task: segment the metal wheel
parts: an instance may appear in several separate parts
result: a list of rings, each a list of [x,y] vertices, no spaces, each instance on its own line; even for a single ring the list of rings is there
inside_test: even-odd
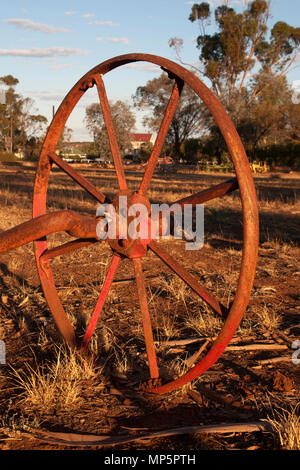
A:
[[[147,192],[161,152],[168,130],[185,83],[201,98],[212,114],[224,137],[235,168],[236,178],[178,201],[181,206],[185,204],[199,204],[228,193],[239,188],[243,214],[243,249],[239,280],[233,303],[224,320],[224,324],[218,337],[204,358],[181,377],[164,385],[148,388],[149,393],[164,393],[174,390],[195,379],[209,368],[220,356],[230,341],[242,318],[248,303],[255,272],[258,247],[258,212],[256,195],[252,175],[242,143],[230,119],[222,106],[211,91],[192,73],[172,61],[152,55],[144,54],[128,54],[110,59],[92,69],[78,81],[65,98],[53,119],[44,142],[38,164],[34,190],[33,216],[37,217],[46,214],[47,191],[49,175],[53,164],[59,167],[99,202],[103,203],[107,198],[103,193],[54,153],[56,146],[70,113],[87,89],[96,85],[109,138],[119,189],[117,196],[127,194],[129,203],[141,202],[149,206]],[[128,191],[123,165],[114,130],[107,97],[102,77],[110,71],[120,66],[136,61],[146,61],[158,65],[174,79],[174,87],[155,143],[141,182],[136,192]],[[122,258],[129,258],[133,261],[142,319],[151,380],[158,378],[159,374],[152,331],[141,259],[150,249],[210,306],[215,311],[223,315],[224,309],[216,297],[202,286],[197,279],[193,276],[161,247],[155,240],[127,240],[108,241],[114,256],[93,314],[84,336],[81,348],[86,349],[94,331],[103,306]],[[47,302],[60,332],[69,345],[76,347],[75,332],[58,297],[50,265],[51,258],[94,242],[95,239],[79,239],[51,250],[47,250],[47,239],[43,238],[35,242],[35,254],[39,275]]]

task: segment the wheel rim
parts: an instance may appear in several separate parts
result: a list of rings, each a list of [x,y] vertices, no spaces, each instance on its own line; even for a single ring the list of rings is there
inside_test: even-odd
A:
[[[138,194],[144,195],[148,189],[157,161],[170,121],[175,112],[183,84],[186,83],[202,100],[213,116],[225,140],[234,165],[241,198],[243,215],[243,247],[240,274],[234,299],[221,331],[208,352],[198,363],[182,376],[164,385],[147,389],[153,393],[165,393],[176,389],[195,379],[215,363],[226,347],[237,329],[247,307],[254,278],[258,248],[258,209],[255,188],[250,168],[243,145],[231,120],[221,104],[210,90],[193,74],[174,62],[157,56],[146,54],[128,54],[108,60],[92,69],[79,80],[66,96],[53,119],[44,142],[38,164],[34,189],[33,216],[37,217],[46,213],[47,193],[48,181],[52,163],[57,164],[100,202],[104,202],[105,196],[98,190],[76,174],[71,175],[70,171],[54,154],[60,136],[71,112],[87,89],[96,84],[106,124],[120,189],[127,190],[125,176],[114,134],[111,121],[107,99],[102,76],[118,67],[132,62],[145,61],[158,65],[164,70],[168,71],[175,80],[175,84],[166,113],[139,189]],[[75,332],[59,299],[54,282],[49,259],[44,256],[47,251],[47,240],[43,239],[35,242],[35,253],[38,271],[46,299],[60,333],[70,346],[76,347]],[[135,258],[134,264],[141,309],[143,313],[144,331],[147,349],[151,349],[153,342],[150,332],[150,319],[143,286],[144,282],[139,258]],[[116,251],[96,307],[93,320],[95,324],[89,326],[85,336],[88,340],[94,329],[106,297],[105,293],[109,290],[120,261],[120,256]],[[148,351],[151,378],[158,377],[158,371],[154,360],[155,352]],[[153,241],[147,246],[167,264],[165,253]],[[179,269],[175,263],[175,273]]]

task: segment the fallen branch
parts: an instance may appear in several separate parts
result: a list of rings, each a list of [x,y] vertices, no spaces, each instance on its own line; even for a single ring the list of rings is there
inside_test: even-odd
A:
[[[239,345],[231,344],[240,341],[239,337],[235,339],[233,338],[230,345],[226,347],[225,351],[237,351],[242,350],[240,351],[255,350],[285,350],[289,347],[283,344],[271,343],[258,343]],[[160,346],[183,346],[202,341],[206,341],[214,340],[211,338],[190,338],[183,340],[173,340],[158,342]]]
[[[245,410],[252,410],[252,408],[246,405],[244,405],[239,401],[233,400],[226,396],[220,393],[218,393],[208,388],[201,384],[197,384],[197,391],[193,390],[189,390],[187,393],[199,404],[203,404],[201,394],[205,395],[209,399],[216,402],[221,403],[225,405]]]
[[[221,424],[213,425],[201,425],[173,428],[159,431],[142,435],[112,436],[103,435],[105,436],[75,434],[71,433],[62,433],[34,430],[32,434],[24,433],[24,435],[49,443],[65,446],[91,446],[104,447],[132,442],[178,435],[201,433],[207,434],[214,433],[223,434],[236,432],[237,433],[264,431],[271,431],[272,427],[268,422],[262,421],[255,422]]]
[[[158,343],[162,346],[184,346],[189,344],[198,343],[201,341],[213,341],[217,338],[216,337],[210,338],[203,337],[199,338],[194,338],[180,339],[176,339],[165,341],[156,341],[156,343]],[[242,341],[241,338],[233,338],[230,342],[230,344],[235,343]],[[242,339],[245,341],[252,339],[252,336],[250,336]]]
[[[181,346],[190,344],[206,340],[206,338],[188,338],[190,339],[182,340],[173,340],[158,342],[154,342],[162,346]]]
[[[230,345],[224,350],[227,351],[233,351],[262,350],[284,350],[288,349],[288,346],[282,344],[272,343],[273,344],[258,343],[258,344],[238,345]]]
[[[276,357],[262,360],[258,361],[257,362],[257,366],[281,362],[291,362],[291,360],[292,360],[290,356],[279,356],[281,357]]]
[[[278,331],[272,335],[275,340],[278,340],[278,337],[282,340],[277,342],[281,342],[283,341],[290,346],[293,341],[293,339],[287,336],[283,333],[279,331]]]

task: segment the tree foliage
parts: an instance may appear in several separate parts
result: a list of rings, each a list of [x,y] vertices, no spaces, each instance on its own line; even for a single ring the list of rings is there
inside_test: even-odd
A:
[[[262,145],[272,145],[280,140],[285,141],[300,142],[299,104],[293,98],[293,92],[285,77],[295,62],[299,52],[300,40],[300,28],[291,26],[282,21],[276,22],[272,28],[267,27],[270,16],[271,0],[251,0],[240,13],[230,6],[229,1],[224,0],[224,4],[212,9],[208,2],[194,3],[188,19],[199,26],[199,33],[197,37],[197,47],[199,51],[199,66],[195,72],[203,78],[209,81],[212,89],[226,108],[251,155],[254,156],[255,149]],[[207,125],[217,157],[219,152],[225,151],[224,142],[211,116],[206,113]],[[169,45],[175,49],[179,61],[184,63],[181,58],[182,39],[175,37],[169,40]],[[213,31],[209,28],[213,25]]]
[[[63,153],[65,149],[65,148],[71,141],[72,137],[72,133],[73,133],[72,129],[66,126],[65,125],[61,134],[58,142],[57,147],[60,153],[62,152]]]
[[[270,14],[270,1],[262,0],[253,0],[240,14],[226,4],[216,7],[214,13],[214,20],[217,31],[207,35],[206,31],[212,16],[210,5],[205,2],[193,5],[189,20],[193,22],[198,22],[200,27],[200,34],[197,38],[197,46],[200,51],[199,60],[204,67],[203,74],[210,80],[214,91],[229,105],[233,94],[236,90],[240,96],[248,75],[255,67],[258,71],[271,74],[285,74],[295,60],[300,43],[300,28],[293,27],[283,22],[277,22],[272,28],[268,38],[268,22]],[[254,89],[249,99],[253,99],[262,88]]]
[[[46,131],[47,121],[46,117],[35,113],[34,104],[33,100],[29,98],[25,98],[18,94],[15,89],[19,82],[19,80],[11,75],[0,77],[0,82],[5,88],[5,102],[0,105],[0,144],[3,149],[12,152],[20,148],[24,150],[28,147],[31,153],[40,143],[40,140]]]
[[[114,103],[110,103],[110,109],[113,123],[119,147],[121,153],[125,153],[126,150],[131,147],[131,140],[130,135],[135,125],[135,118],[129,106],[121,100],[119,100]],[[93,138],[96,150],[100,155],[111,159],[112,156],[105,123],[100,104],[95,102],[86,108],[86,125]]]
[[[203,123],[202,115],[203,109],[202,103],[198,97],[188,86],[184,86],[176,111],[168,131],[166,142],[173,145],[173,152],[178,159],[180,152],[180,144],[194,134],[199,132]],[[166,73],[162,73],[159,77],[148,81],[145,86],[138,87],[133,98],[135,104],[139,109],[147,108],[151,111],[144,117],[143,124],[156,133],[159,129],[174,86],[174,81],[169,78]]]

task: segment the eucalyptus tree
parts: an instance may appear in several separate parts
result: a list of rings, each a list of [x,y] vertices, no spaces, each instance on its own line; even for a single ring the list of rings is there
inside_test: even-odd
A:
[[[172,146],[174,157],[177,158],[180,156],[180,146],[186,140],[202,132],[204,124],[203,105],[200,99],[189,87],[185,85],[182,92],[176,111],[170,125],[166,138],[166,143]],[[143,121],[144,125],[154,132],[159,130],[174,85],[174,81],[168,77],[167,73],[162,73],[159,77],[151,79],[143,86],[138,87],[133,98],[136,107],[142,109],[150,111],[145,114]]]
[[[131,147],[131,133],[135,125],[135,117],[129,106],[124,101],[119,100],[113,103],[110,103],[110,110],[116,136],[121,153],[124,153],[127,149]],[[86,108],[86,113],[85,120],[87,128],[92,136],[94,141],[94,147],[97,152],[108,159],[112,158],[104,117],[99,103],[93,103]]]
[[[11,75],[7,75],[0,77],[0,83],[4,90],[4,97],[3,101],[0,105],[0,139],[2,147],[11,152],[19,148],[25,149],[29,140],[35,144],[42,138],[45,133],[47,125],[47,118],[41,114],[37,114],[34,105],[34,101],[28,97],[24,98],[23,96],[16,92],[16,87],[19,83],[19,80]]]
[[[199,66],[192,65],[193,70],[208,84],[224,105],[246,144],[252,148],[268,140],[272,136],[297,140],[299,133],[298,105],[293,102],[292,90],[286,79],[287,74],[295,63],[299,53],[300,37],[300,28],[291,26],[280,20],[270,28],[268,24],[271,10],[271,0],[255,0],[248,2],[244,8],[238,12],[230,6],[230,0],[224,0],[224,4],[212,9],[209,3],[205,2],[193,4],[188,20],[199,26],[196,44],[199,51]],[[207,115],[207,125],[210,129],[210,134],[219,147],[224,145],[212,118]],[[175,49],[179,61],[184,63],[181,56],[183,40],[177,37],[169,39],[169,45]]]

